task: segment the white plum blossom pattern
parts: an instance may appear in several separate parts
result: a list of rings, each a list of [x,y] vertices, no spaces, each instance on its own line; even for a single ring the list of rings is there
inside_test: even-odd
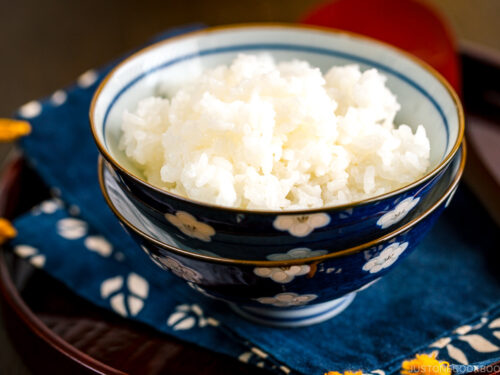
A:
[[[318,214],[302,215],[280,215],[274,220],[273,225],[275,229],[282,231],[288,231],[292,236],[299,237],[304,237],[309,235],[313,231],[317,228],[325,227],[330,221],[330,217],[324,213],[316,213]]]
[[[312,301],[317,298],[317,295],[311,294],[300,295],[296,293],[292,293],[288,292],[289,293],[280,293],[272,297],[261,297],[256,299],[259,303],[264,304],[271,305],[277,307],[282,307],[301,306],[306,304]]]
[[[105,299],[109,299],[110,306],[112,310],[124,317],[138,315],[144,306],[144,300],[148,297],[149,291],[149,285],[147,281],[136,273],[130,273],[126,280],[126,288],[124,289],[124,276],[117,276],[104,280],[101,285],[100,290],[101,298]]]
[[[169,270],[174,274],[179,277],[190,282],[195,283],[199,283],[202,279],[202,275],[197,271],[182,264],[175,259],[167,256],[160,257],[156,255],[151,253],[153,259],[160,267],[165,268]]]
[[[363,270],[372,273],[376,273],[394,264],[401,254],[405,251],[408,246],[408,242],[401,243],[397,242],[394,242],[381,251],[379,255],[372,258],[362,267]]]
[[[216,233],[214,229],[209,225],[205,223],[199,221],[192,215],[184,211],[177,211],[175,215],[169,214],[165,214],[165,218],[172,224],[178,228],[181,232],[190,237],[196,238],[203,241],[207,242],[211,242],[211,237]]]
[[[45,264],[46,260],[45,255],[39,254],[39,250],[31,246],[27,245],[16,245],[13,250],[16,255],[20,257],[28,260],[34,267],[38,268],[42,268]]]
[[[206,317],[203,311],[199,305],[195,304],[182,304],[177,306],[174,312],[168,317],[167,322],[167,326],[172,328],[174,331],[181,330],[188,330],[193,328],[197,326],[201,328],[208,326],[216,327],[220,325],[219,321],[211,317]]]
[[[398,203],[394,209],[388,212],[381,216],[377,222],[377,224],[381,229],[385,229],[397,223],[403,219],[418,203],[420,201],[420,197],[414,198],[415,197],[410,197],[405,199]]]
[[[258,267],[254,268],[254,272],[258,277],[269,278],[278,283],[290,283],[295,277],[308,274],[310,270],[310,266],[306,264],[300,264],[298,265],[276,267]],[[281,253],[271,254],[267,256],[268,259],[274,261],[278,261],[312,257],[326,254],[327,250],[317,250],[313,251],[307,248],[298,248],[287,251],[287,253]]]

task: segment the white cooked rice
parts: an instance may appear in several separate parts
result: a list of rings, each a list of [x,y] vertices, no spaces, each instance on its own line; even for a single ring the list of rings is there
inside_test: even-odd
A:
[[[416,180],[428,170],[430,146],[424,127],[419,125],[415,133],[406,125],[394,126],[393,120],[400,107],[395,97],[385,85],[385,77],[374,68],[361,72],[357,65],[333,67],[323,76],[318,68],[311,67],[306,61],[276,62],[268,55],[240,55],[228,66],[221,66],[205,72],[181,88],[172,98],[151,97],[140,100],[135,111],[124,113],[120,146],[129,158],[134,161],[150,183],[169,191],[200,201],[226,206],[253,209],[284,210],[310,208],[343,204],[392,191]]]

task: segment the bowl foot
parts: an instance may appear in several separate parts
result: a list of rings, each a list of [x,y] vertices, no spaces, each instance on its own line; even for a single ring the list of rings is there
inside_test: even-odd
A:
[[[330,301],[318,304],[313,304],[301,307],[290,309],[284,309],[268,307],[255,307],[239,306],[231,303],[230,306],[236,313],[245,318],[256,323],[277,327],[298,327],[307,326],[323,322],[341,313],[354,299],[356,293],[351,293],[340,298]]]

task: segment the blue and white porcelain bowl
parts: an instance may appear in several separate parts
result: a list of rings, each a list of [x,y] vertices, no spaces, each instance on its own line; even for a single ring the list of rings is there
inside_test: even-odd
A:
[[[96,92],[90,110],[91,127],[99,150],[114,169],[118,183],[139,209],[184,247],[200,249],[232,258],[265,260],[272,254],[299,247],[335,251],[374,239],[394,229],[403,218],[414,210],[440,179],[459,147],[463,136],[464,125],[462,109],[457,96],[446,82],[428,66],[403,52],[373,40],[347,33],[304,26],[276,25],[252,25],[214,28],[188,34],[155,44],[131,56],[116,67],[104,80]],[[149,184],[118,147],[121,131],[122,114],[127,109],[133,109],[140,99],[154,94],[161,82],[177,87],[189,79],[193,73],[231,61],[241,52],[254,53],[265,52],[274,56],[276,60],[303,59],[325,71],[333,65],[358,64],[363,69],[375,67],[387,77],[387,85],[397,96],[402,108],[395,122],[413,125],[424,124],[431,143],[430,167],[428,173],[417,181],[390,193],[342,206],[286,212],[232,209],[192,200],[163,190]]]
[[[299,248],[275,254],[270,261],[260,261],[223,258],[212,255],[204,251],[185,250],[165,244],[165,232],[151,226],[147,219],[137,210],[117,184],[109,169],[104,167],[104,161],[100,158],[99,173],[101,188],[108,204],[130,234],[157,265],[183,279],[194,289],[209,297],[229,302],[234,310],[245,317],[259,323],[285,327],[303,326],[321,322],[338,314],[350,304],[356,292],[368,287],[393,268],[412,252],[451,200],[462,174],[465,163],[465,149],[462,148],[431,193],[426,196],[418,207],[419,215],[397,229],[375,240],[350,248],[327,254],[305,248]]]

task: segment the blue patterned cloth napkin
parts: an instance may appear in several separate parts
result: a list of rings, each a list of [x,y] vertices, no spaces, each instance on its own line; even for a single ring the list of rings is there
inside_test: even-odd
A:
[[[493,257],[498,250],[498,230],[471,194],[462,186],[450,207],[416,251],[397,268],[369,289],[360,292],[350,307],[340,315],[324,323],[304,328],[278,329],[255,325],[235,315],[223,303],[206,298],[172,275],[156,267],[122,229],[106,204],[99,190],[96,171],[97,151],[91,136],[88,121],[88,109],[93,92],[110,67],[88,71],[79,77],[76,84],[39,101],[33,101],[20,108],[17,116],[31,121],[33,132],[21,144],[27,157],[57,197],[42,203],[14,222],[19,234],[12,242],[13,251],[64,283],[76,293],[98,306],[111,310],[126,318],[139,321],[169,335],[236,358],[243,362],[266,368],[279,374],[320,374],[330,370],[362,369],[364,373],[383,375],[398,372],[402,361],[417,353],[439,351],[438,358],[457,364],[467,364],[500,356],[500,279]],[[163,38],[193,29],[189,27],[168,32]]]

